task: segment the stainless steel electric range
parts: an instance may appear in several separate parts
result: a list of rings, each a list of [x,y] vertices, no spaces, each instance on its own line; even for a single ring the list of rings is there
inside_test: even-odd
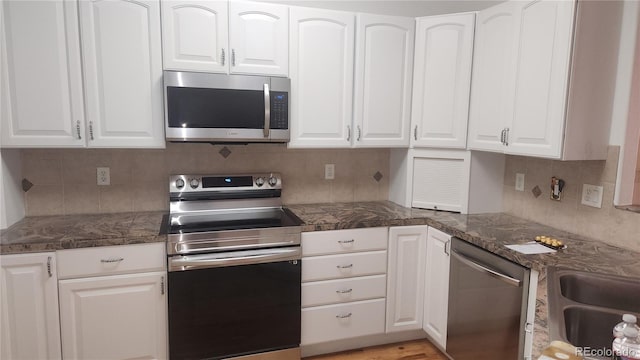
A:
[[[171,359],[300,359],[300,320],[301,250],[300,245],[301,221],[281,203],[282,179],[278,173],[245,175],[176,175],[170,177],[170,211],[167,222],[168,244],[168,284],[169,350]]]

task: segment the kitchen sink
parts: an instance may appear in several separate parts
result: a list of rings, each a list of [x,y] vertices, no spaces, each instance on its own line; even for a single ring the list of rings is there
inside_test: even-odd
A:
[[[621,321],[623,313],[631,313],[640,317],[640,280],[636,279],[589,272],[549,267],[547,277],[549,320],[549,331],[551,340],[560,340],[570,343],[579,348],[587,348],[598,350],[610,349],[613,338],[612,333],[613,327]],[[609,359],[611,357],[585,356],[585,359]]]

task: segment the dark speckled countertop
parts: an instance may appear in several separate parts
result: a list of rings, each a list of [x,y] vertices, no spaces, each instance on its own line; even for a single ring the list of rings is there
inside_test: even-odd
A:
[[[438,211],[411,209],[387,202],[374,202],[317,204],[287,206],[304,221],[303,231],[314,231],[386,226],[428,225],[474,244],[524,266],[538,270],[540,274],[537,296],[534,353],[536,357],[549,342],[547,328],[547,310],[546,267],[553,266],[640,278],[640,253],[611,246],[598,241],[585,238],[503,213],[467,215]],[[143,212],[137,213],[36,217],[26,218],[9,228],[0,232],[0,254],[52,251],[62,249],[165,241],[167,236],[158,234],[164,212]],[[533,240],[536,235],[545,235],[563,240],[568,248],[552,254],[526,255],[508,249],[503,245],[523,243]]]

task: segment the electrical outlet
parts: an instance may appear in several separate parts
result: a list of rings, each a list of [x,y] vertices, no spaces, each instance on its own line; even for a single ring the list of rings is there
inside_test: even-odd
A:
[[[598,186],[586,184],[583,184],[582,199],[581,203],[584,205],[598,208],[602,208],[603,186]]]
[[[335,165],[333,164],[325,164],[325,179],[327,180],[331,180],[335,179]]]
[[[97,185],[110,185],[110,168],[106,167],[98,167],[97,170]]]
[[[525,181],[525,174],[521,173],[516,173],[515,190],[518,191],[524,191]]]

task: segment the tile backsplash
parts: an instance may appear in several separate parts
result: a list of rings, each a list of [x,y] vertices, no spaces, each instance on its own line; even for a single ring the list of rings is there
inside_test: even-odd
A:
[[[173,174],[235,174],[258,172],[281,172],[283,179],[283,202],[287,204],[306,203],[367,201],[387,200],[389,183],[389,149],[381,149],[302,150],[274,144],[223,145],[167,143],[167,148],[156,150],[114,149],[28,149],[22,150],[23,177],[34,184],[25,194],[26,216],[168,210],[168,175]],[[97,167],[110,167],[111,186],[97,186]],[[335,164],[335,180],[324,180],[324,165],[328,163]]]
[[[503,199],[504,211],[523,218],[534,221],[621,247],[640,251],[640,214],[617,209],[613,205],[618,159],[620,150],[620,146],[610,146],[607,161],[560,161],[507,155],[505,171]],[[581,204],[582,190],[583,184],[604,186],[602,208],[594,208]],[[566,184],[563,190],[561,201],[550,200],[551,176],[563,179]],[[525,173],[525,192],[515,190],[516,173]],[[543,191],[539,197],[535,197],[532,191],[537,186]]]

